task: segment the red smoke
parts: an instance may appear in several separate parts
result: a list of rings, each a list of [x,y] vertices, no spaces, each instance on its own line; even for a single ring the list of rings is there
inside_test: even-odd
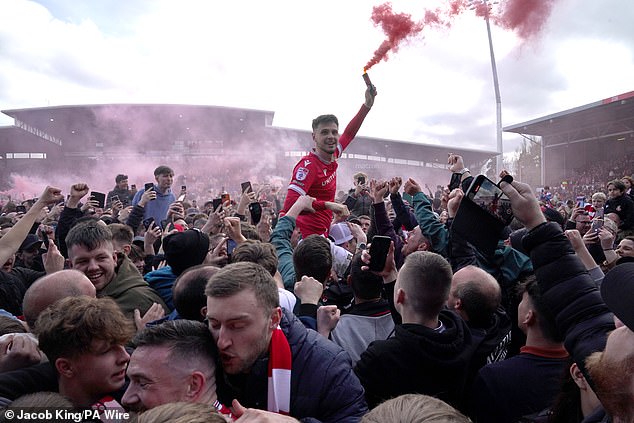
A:
[[[500,11],[498,16],[492,17],[494,22],[498,25],[504,28],[514,30],[522,38],[526,40],[538,34],[545,24],[554,6],[555,0],[507,0],[500,5]]]
[[[443,9],[427,10],[422,20],[418,22],[412,20],[411,15],[403,13],[397,14],[392,11],[392,5],[388,2],[373,8],[371,19],[375,26],[380,25],[387,37],[375,52],[372,58],[364,67],[365,72],[380,61],[388,59],[388,53],[397,51],[401,42],[420,33],[425,26],[440,26],[449,27],[454,18],[465,11],[474,10],[476,15],[484,17],[488,12],[492,23],[496,24],[503,28],[513,30],[522,38],[526,40],[537,35],[546,22],[556,0],[506,0],[501,2],[497,11],[488,10],[490,5],[481,0],[451,0]]]
[[[417,23],[412,20],[410,14],[395,14],[392,10],[392,6],[390,2],[374,7],[371,19],[375,26],[381,26],[387,37],[375,52],[371,60],[365,65],[364,70],[367,70],[380,61],[388,58],[388,52],[393,51],[398,51],[399,44],[405,39],[419,33],[423,28],[423,23]]]

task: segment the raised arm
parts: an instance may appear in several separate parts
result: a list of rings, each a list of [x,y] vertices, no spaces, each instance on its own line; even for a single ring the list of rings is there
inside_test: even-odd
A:
[[[376,90],[371,87],[367,87],[365,93],[365,101],[357,113],[346,127],[339,140],[338,156],[343,152],[355,137],[363,122],[373,105],[376,94]]]
[[[15,254],[31,229],[37,218],[46,206],[55,204],[63,200],[60,189],[47,186],[36,202],[24,215],[0,240],[0,262],[5,263],[9,258]]]

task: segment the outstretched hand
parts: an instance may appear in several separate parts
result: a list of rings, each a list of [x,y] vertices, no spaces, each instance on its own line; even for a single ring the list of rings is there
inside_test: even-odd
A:
[[[530,185],[514,180],[511,184],[503,181],[500,184],[500,189],[507,195],[511,202],[511,205],[514,215],[529,231],[535,227],[547,221],[546,220]]]

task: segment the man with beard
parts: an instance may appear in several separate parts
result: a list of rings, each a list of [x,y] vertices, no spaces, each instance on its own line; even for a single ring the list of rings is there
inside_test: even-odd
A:
[[[628,263],[617,266],[605,276],[600,293],[573,250],[570,243],[557,224],[546,222],[530,186],[513,180],[511,184],[504,182],[499,185],[510,199],[515,217],[525,225],[528,231],[523,240],[524,247],[530,254],[542,295],[559,332],[564,336],[564,345],[589,380],[607,413],[614,423],[634,422],[634,309],[634,264]],[[604,410],[598,410],[587,418],[584,422],[603,421],[599,415]],[[619,318],[616,331],[611,311]]]
[[[315,332],[307,329],[291,312],[281,309],[277,287],[273,277],[260,265],[248,262],[232,263],[220,270],[210,278],[206,289],[207,301],[207,317],[209,328],[218,348],[222,372],[217,372],[217,395],[222,404],[233,403],[234,409],[242,406],[286,414],[299,419],[311,417],[324,422],[357,422],[367,411],[362,388],[352,369],[349,356],[339,347]]]

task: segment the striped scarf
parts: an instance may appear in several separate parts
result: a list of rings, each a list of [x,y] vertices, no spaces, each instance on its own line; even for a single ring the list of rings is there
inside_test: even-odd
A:
[[[273,332],[269,348],[268,379],[268,402],[267,407],[268,411],[279,413],[285,415],[289,415],[290,407],[291,375],[292,358],[289,344],[279,325]]]

